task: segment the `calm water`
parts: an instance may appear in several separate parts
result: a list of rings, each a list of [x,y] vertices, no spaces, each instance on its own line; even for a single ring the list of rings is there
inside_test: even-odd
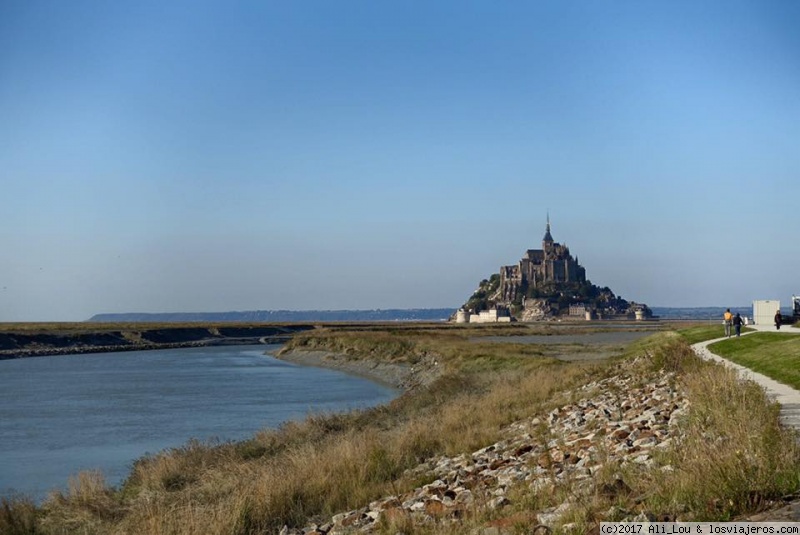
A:
[[[263,427],[274,427],[286,420],[302,418],[310,412],[335,411],[366,407],[389,401],[398,394],[395,390],[341,372],[295,365],[263,354],[267,350],[276,351],[279,345],[180,349],[32,358],[0,361],[0,497],[17,491],[41,500],[54,487],[64,488],[70,475],[84,469],[101,469],[109,483],[116,485],[125,478],[133,461],[146,453],[182,445],[190,438],[228,440],[245,438]]]

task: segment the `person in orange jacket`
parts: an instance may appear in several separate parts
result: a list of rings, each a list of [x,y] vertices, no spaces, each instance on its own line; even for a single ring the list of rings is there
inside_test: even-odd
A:
[[[725,336],[730,338],[731,334],[731,328],[733,316],[728,307],[723,315],[723,322],[725,326]]]

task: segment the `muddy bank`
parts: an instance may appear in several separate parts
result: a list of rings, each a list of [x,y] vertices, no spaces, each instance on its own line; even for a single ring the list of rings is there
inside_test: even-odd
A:
[[[21,332],[0,332],[0,360],[40,356],[79,354],[103,352],[132,351],[220,345],[261,344],[285,343],[297,332],[313,329],[313,325],[291,325],[287,326],[261,326],[247,327],[229,326],[163,327],[151,329],[94,331],[84,332],[43,332],[39,333]]]
[[[283,348],[275,357],[280,359],[303,365],[331,368],[358,375],[394,388],[409,390],[421,385],[427,385],[441,375],[442,370],[435,358],[430,356],[424,358],[412,366],[404,363],[393,363],[376,360],[371,360],[369,356],[355,356],[323,350],[287,349]],[[653,330],[588,332],[583,333],[540,335],[490,336],[469,338],[474,343],[494,343],[537,344],[548,347],[544,356],[566,361],[603,360],[621,354],[625,346],[634,341],[653,334]]]
[[[405,364],[380,362],[354,358],[346,355],[325,351],[292,350],[282,351],[275,355],[276,358],[301,365],[330,368],[366,378],[379,383],[401,390],[407,391],[417,387],[429,384],[441,374],[441,368],[435,359],[429,358],[419,362],[413,366]]]

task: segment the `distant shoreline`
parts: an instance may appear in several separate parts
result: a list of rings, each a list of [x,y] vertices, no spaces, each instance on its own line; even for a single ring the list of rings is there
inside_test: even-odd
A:
[[[250,323],[325,323],[351,322],[355,323],[406,322],[446,322],[455,315],[457,308],[416,308],[414,309],[400,309],[312,310],[263,310],[234,312],[170,313],[128,313],[98,314],[89,319],[87,323],[227,323],[233,324],[241,322]],[[654,306],[650,307],[654,315],[663,320],[692,320],[717,319],[728,308],[743,315],[752,315],[752,304],[740,306],[668,307]]]
[[[223,340],[214,340],[190,342],[181,342],[157,344],[150,344],[123,346],[77,346],[58,348],[7,350],[0,351],[0,360],[7,360],[48,356],[62,356],[101,353],[110,353],[167,349],[174,349],[200,347],[209,347],[235,345],[255,345],[262,344],[259,339]],[[277,344],[285,343],[288,338],[269,342]]]
[[[423,308],[396,309],[316,310],[271,310],[207,312],[142,313],[138,312],[97,314],[88,319],[89,323],[106,322],[112,323],[125,322],[138,322],[142,323],[161,322],[203,322],[207,323],[226,322],[272,323],[299,322],[350,322],[445,321],[455,314],[456,308]]]
[[[225,326],[161,327],[150,329],[130,329],[89,330],[78,332],[56,332],[52,331],[32,332],[21,330],[0,332],[0,360],[46,356],[55,356],[96,353],[136,351],[229,345],[278,344],[286,343],[295,333],[314,329],[313,325],[299,324],[288,326]]]
[[[128,315],[97,315],[92,319],[117,320],[109,323],[94,322],[66,323],[19,323],[0,325],[0,360],[32,357],[198,347],[268,343],[286,343],[296,333],[313,329],[323,325],[341,327],[369,325],[396,325],[402,323],[429,323],[444,324],[440,314],[454,309],[391,309],[371,311],[288,311],[288,313],[308,316],[316,314],[350,314],[350,321],[324,321],[320,319],[305,321],[276,321],[269,323],[261,321],[235,321],[225,312],[220,319],[216,313],[183,315],[179,314],[151,314],[137,315],[138,321],[122,319]],[[663,321],[715,321],[722,317],[725,307],[652,307],[653,312]],[[315,365],[344,367],[340,360],[318,357]],[[751,307],[729,307],[733,311],[747,316],[751,315]],[[359,319],[359,314],[381,315],[382,319],[376,320]],[[435,319],[424,320],[420,318],[428,313],[439,314]],[[389,319],[393,315],[407,319]],[[161,321],[167,316],[174,321]],[[218,317],[213,322],[209,317]],[[179,316],[184,320],[178,323]]]

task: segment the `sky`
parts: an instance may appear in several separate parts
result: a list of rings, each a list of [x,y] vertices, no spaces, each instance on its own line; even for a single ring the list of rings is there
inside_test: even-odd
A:
[[[800,291],[800,3],[793,1],[424,1],[172,1],[0,0],[0,321],[82,321],[96,313],[459,307],[499,266],[517,263],[527,249],[540,248],[548,213],[555,241],[568,245],[595,284],[609,287],[623,298],[656,306],[741,306],[760,298],[787,301]]]

